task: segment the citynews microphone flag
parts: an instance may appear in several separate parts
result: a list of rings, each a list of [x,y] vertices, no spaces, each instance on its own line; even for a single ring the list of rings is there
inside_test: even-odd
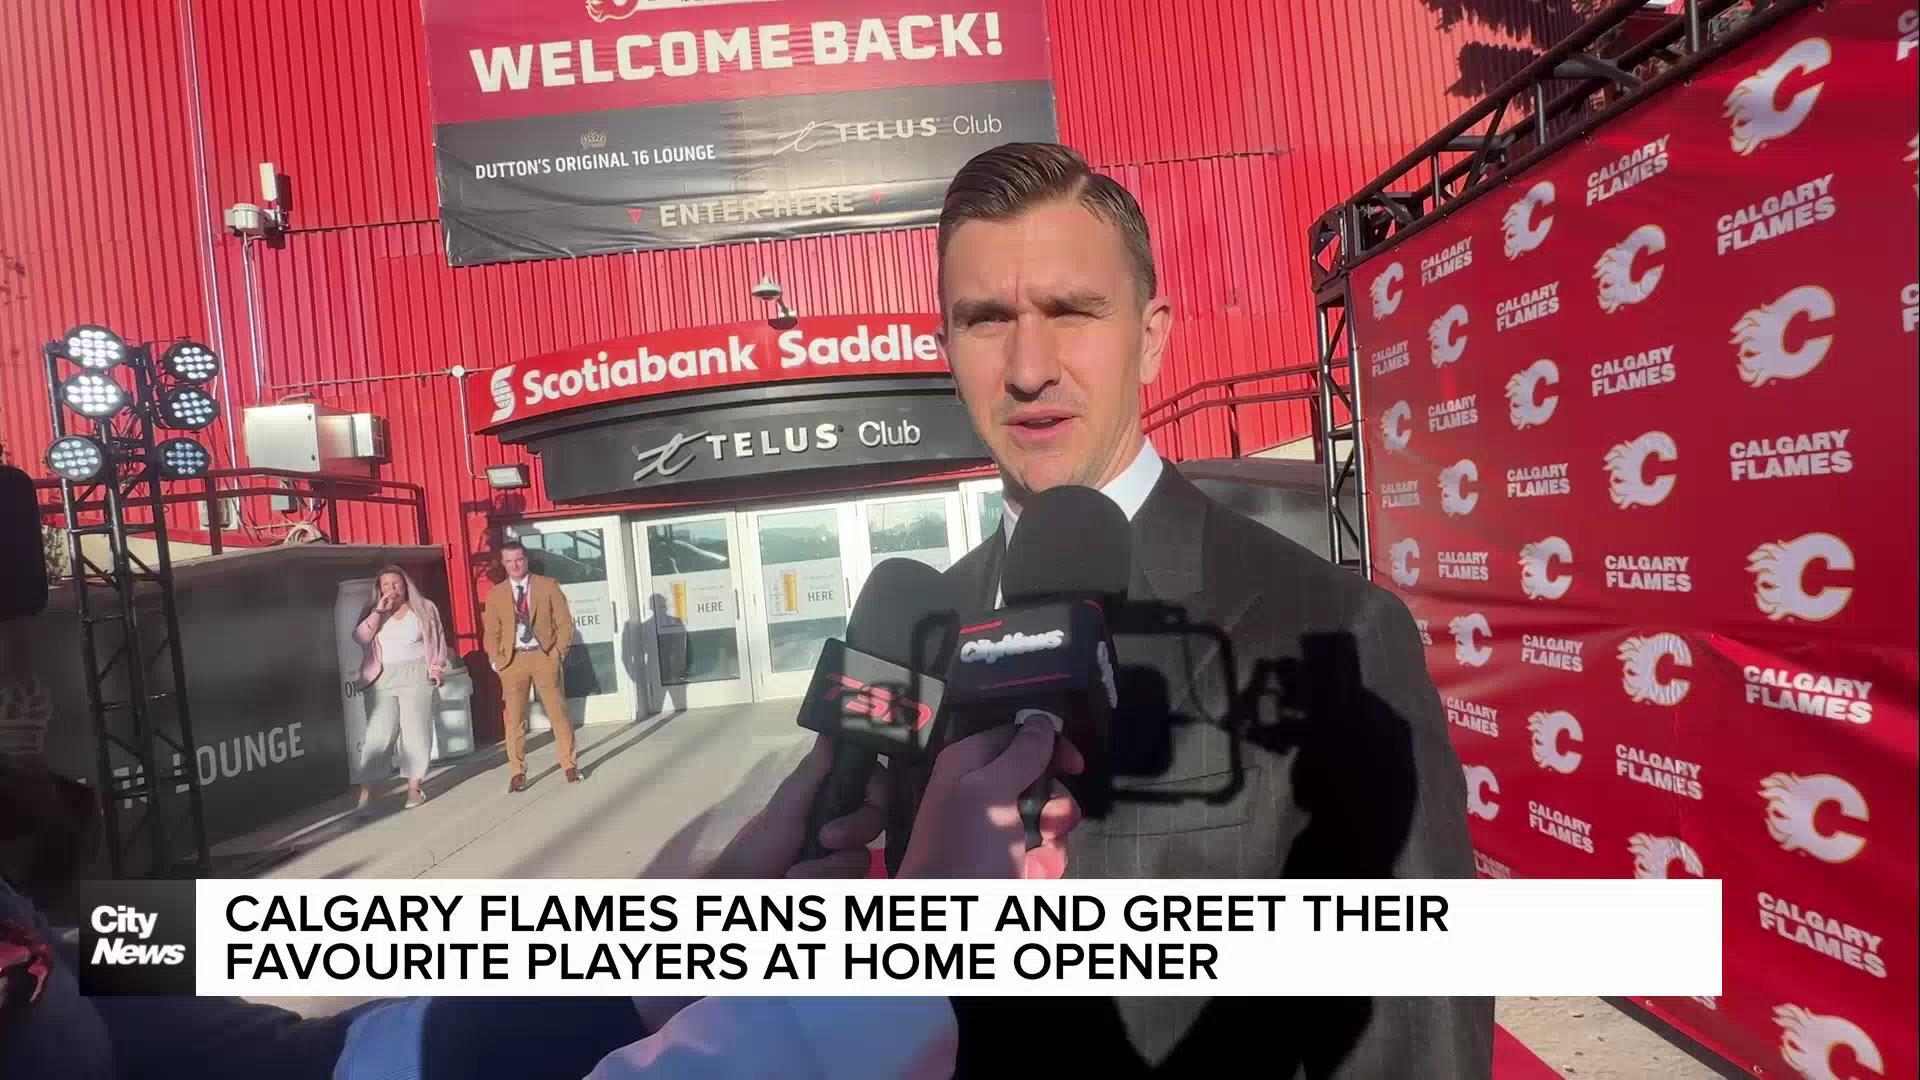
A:
[[[379,881],[224,880],[90,883],[84,895],[80,977],[85,993],[274,996],[972,996],[1139,995],[1162,996],[1695,996],[1721,993],[1721,883],[1715,879],[1617,880],[765,881]]]

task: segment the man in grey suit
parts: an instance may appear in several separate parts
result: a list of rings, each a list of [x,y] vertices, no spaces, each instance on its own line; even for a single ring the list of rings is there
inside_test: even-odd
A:
[[[1002,558],[1028,494],[1071,483],[1103,490],[1131,519],[1133,563],[1129,600],[1109,616],[1121,665],[1121,698],[1103,768],[1076,792],[1088,818],[1070,842],[1069,876],[1099,878],[1472,878],[1463,776],[1411,615],[1395,597],[1210,499],[1160,459],[1140,428],[1141,389],[1156,378],[1173,323],[1168,301],[1159,294],[1145,218],[1133,196],[1064,146],[1016,143],[980,154],[959,172],[947,193],[938,236],[945,344],[959,395],[1000,468],[1007,502],[1001,530],[947,571],[960,605],[996,607]],[[1486,1078],[1491,1068],[1493,1009],[1489,999],[960,999],[960,1076],[1031,1076],[1056,1055],[1092,1077],[1205,1076]]]

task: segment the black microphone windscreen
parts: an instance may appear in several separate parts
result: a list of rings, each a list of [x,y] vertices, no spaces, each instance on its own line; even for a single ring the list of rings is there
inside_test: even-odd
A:
[[[1092,488],[1062,485],[1033,496],[1021,510],[1014,527],[1001,579],[1001,591],[1008,604],[1042,601],[1050,598],[1084,596],[1119,597],[1126,595],[1130,578],[1131,534],[1126,516],[1112,500]]]
[[[922,562],[898,557],[884,560],[874,567],[855,602],[844,639],[849,647],[924,674],[943,674],[949,661],[957,628],[949,586],[940,572]]]

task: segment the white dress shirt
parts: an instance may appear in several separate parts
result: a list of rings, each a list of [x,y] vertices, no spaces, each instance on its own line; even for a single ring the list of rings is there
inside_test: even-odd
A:
[[[1149,440],[1143,439],[1141,447],[1132,462],[1099,490],[1118,506],[1129,521],[1133,519],[1149,497],[1165,466]],[[1019,516],[1019,508],[1011,500],[1004,502],[1001,528],[1009,544]],[[1003,598],[996,586],[996,608],[1004,603]]]

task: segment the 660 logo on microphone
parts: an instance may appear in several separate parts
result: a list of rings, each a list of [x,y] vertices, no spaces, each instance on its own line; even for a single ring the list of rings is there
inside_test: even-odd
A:
[[[195,938],[195,887],[192,881],[85,881],[80,887],[79,983],[82,994],[92,996],[163,995],[193,995],[195,988],[193,953]]]

